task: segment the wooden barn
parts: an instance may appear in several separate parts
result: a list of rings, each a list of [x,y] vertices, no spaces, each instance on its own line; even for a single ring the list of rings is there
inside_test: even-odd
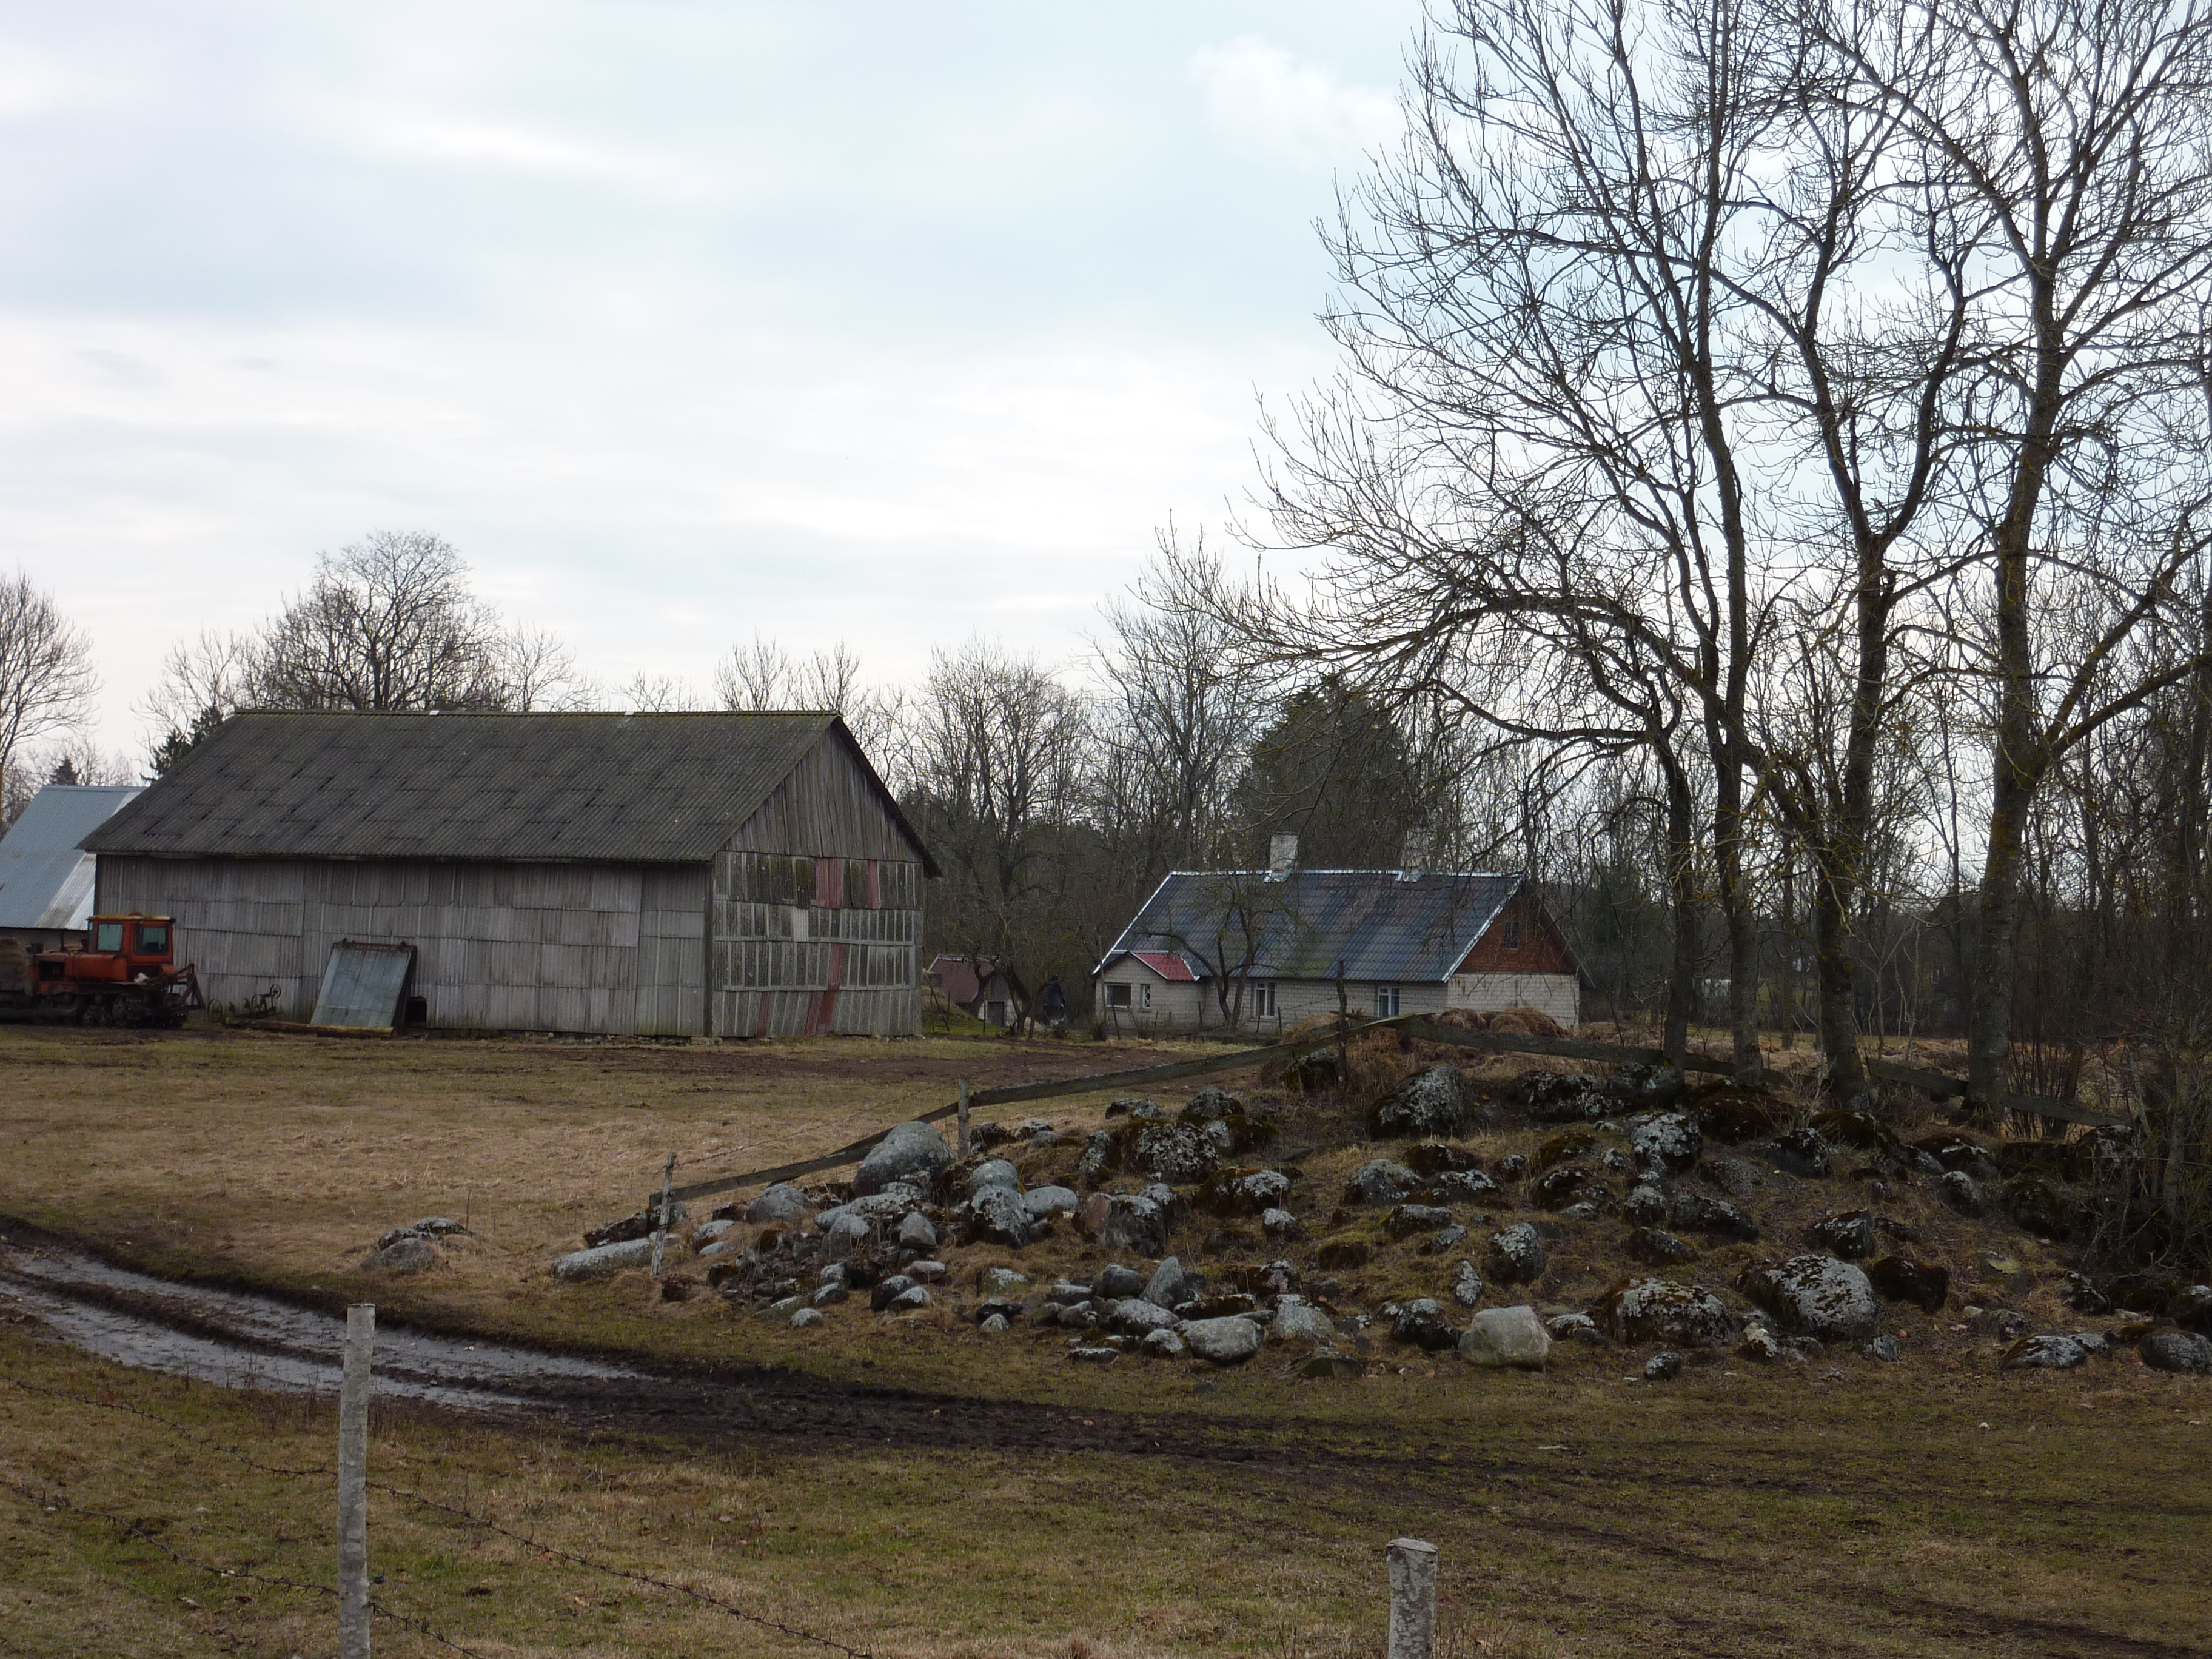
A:
[[[922,884],[936,867],[843,721],[826,713],[478,714],[248,713],[228,720],[84,842],[97,856],[97,908],[173,916],[179,962],[192,962],[210,1001],[264,1006],[277,1018],[308,1019],[333,947],[342,941],[411,945],[413,1012],[431,1027],[656,1036],[910,1035],[919,1031]]]

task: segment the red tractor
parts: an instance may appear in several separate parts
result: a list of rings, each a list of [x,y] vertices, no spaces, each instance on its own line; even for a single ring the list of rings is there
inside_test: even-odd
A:
[[[0,939],[0,1018],[109,1025],[174,1027],[182,1024],[187,1012],[204,1006],[191,965],[179,971],[173,965],[173,929],[170,917],[137,914],[90,917],[86,946],[31,953],[17,941]]]

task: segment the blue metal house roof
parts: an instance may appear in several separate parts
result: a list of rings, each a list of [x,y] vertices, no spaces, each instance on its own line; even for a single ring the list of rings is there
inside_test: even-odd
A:
[[[94,859],[79,843],[141,791],[137,786],[87,786],[50,784],[41,788],[0,842],[0,927],[81,930],[86,927],[94,897]]]
[[[1179,951],[1209,974],[1224,971],[1288,979],[1333,979],[1341,959],[1346,979],[1388,982],[1443,982],[1527,879],[1510,874],[1444,872],[1403,878],[1395,871],[1296,870],[1277,878],[1261,872],[1173,872],[1164,880],[1098,965],[1102,969],[1124,953],[1139,951]]]

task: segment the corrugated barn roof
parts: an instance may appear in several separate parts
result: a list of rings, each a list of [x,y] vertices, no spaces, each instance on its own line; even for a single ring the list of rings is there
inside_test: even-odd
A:
[[[698,863],[712,858],[819,741],[842,741],[866,764],[840,720],[828,713],[596,714],[360,714],[244,713],[227,720],[85,842],[95,853],[174,856],[397,858]],[[927,854],[885,790],[880,799],[927,865]]]
[[[1290,979],[1332,979],[1340,957],[1346,979],[1386,982],[1443,981],[1523,883],[1520,875],[1427,872],[1403,880],[1394,872],[1299,870],[1274,879],[1260,872],[1175,872],[1164,879],[1108,954],[1107,962],[1125,952],[1179,951],[1217,971],[1251,961],[1250,975]]]
[[[80,846],[82,840],[140,792],[138,787],[48,785],[40,790],[0,842],[0,927],[80,931],[86,927],[94,896],[94,862]]]

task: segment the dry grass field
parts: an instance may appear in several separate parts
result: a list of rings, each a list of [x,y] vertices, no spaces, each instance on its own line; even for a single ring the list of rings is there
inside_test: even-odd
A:
[[[1127,1362],[1103,1371],[1066,1365],[1048,1340],[985,1342],[947,1317],[890,1321],[848,1305],[815,1344],[704,1297],[668,1304],[638,1275],[588,1287],[556,1286],[544,1268],[587,1224],[636,1206],[671,1146],[693,1174],[805,1155],[945,1102],[957,1074],[992,1083],[1145,1063],[1141,1052],[949,1042],[673,1047],[508,1042],[361,1042],[225,1032],[161,1035],[0,1031],[0,1213],[88,1241],[125,1263],[277,1288],[330,1306],[365,1295],[391,1317],[655,1355],[697,1387],[698,1410],[638,1424],[469,1419],[415,1407],[380,1409],[372,1473],[553,1546],[665,1577],[882,1656],[1346,1655],[1381,1650],[1383,1542],[1410,1532],[1443,1547],[1448,1653],[1471,1655],[2212,1655],[2203,1579],[2212,1558],[2212,1385],[2116,1362],[2087,1374],[1999,1376],[1971,1344],[1890,1368],[1850,1358],[1772,1373],[1717,1359],[1663,1388],[1625,1382],[1619,1354],[1575,1349],[1543,1375],[1478,1373],[1448,1358],[1332,1382],[1297,1382],[1268,1362],[1219,1375]],[[0,1489],[0,1655],[316,1655],[334,1650],[328,1603],[309,1594],[195,1571],[147,1540],[213,1565],[330,1582],[329,1483],[263,1474],[106,1398],[286,1468],[325,1467],[334,1437],[329,1408],[106,1365],[0,1326],[0,1476],[77,1510]],[[378,1497],[372,1527],[380,1596],[475,1652],[494,1656],[824,1653],[665,1591],[604,1577],[397,1498]],[[373,1283],[354,1269],[380,1231],[428,1213],[467,1213],[477,1241],[422,1279]],[[383,1625],[380,1653],[450,1652],[414,1632]],[[1084,1097],[1041,1111],[1078,1128],[1104,1101]],[[1350,1150],[1309,1161],[1323,1180]],[[127,1516],[138,1534],[77,1510]]]

